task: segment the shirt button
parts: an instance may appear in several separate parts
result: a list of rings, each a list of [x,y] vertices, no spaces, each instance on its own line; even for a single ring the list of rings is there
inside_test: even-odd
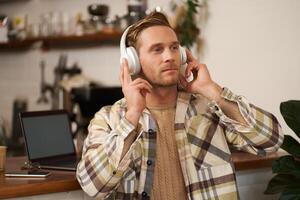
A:
[[[148,133],[152,135],[153,134],[156,132],[152,129],[150,129],[149,128]]]
[[[142,192],[142,196],[145,197],[149,196],[148,195],[146,192]]]
[[[148,166],[152,165],[152,161],[151,160],[147,160],[147,164]]]
[[[113,175],[117,174],[116,173],[116,171],[113,171]]]

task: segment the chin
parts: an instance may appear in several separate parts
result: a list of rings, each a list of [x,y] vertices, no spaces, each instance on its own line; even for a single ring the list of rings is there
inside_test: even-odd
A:
[[[161,81],[156,85],[159,85],[165,87],[176,86],[178,83],[178,79],[172,79],[174,80]]]
[[[167,76],[169,77],[163,76],[158,76],[155,78],[150,78],[150,77],[148,78],[144,77],[150,84],[155,86],[162,87],[166,87],[177,86],[179,81],[179,76]]]

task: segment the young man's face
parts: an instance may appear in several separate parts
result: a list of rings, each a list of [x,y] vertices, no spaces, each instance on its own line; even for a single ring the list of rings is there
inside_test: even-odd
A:
[[[179,77],[180,64],[179,43],[176,35],[174,31],[170,28],[166,26],[153,26],[148,28],[147,28],[140,33],[137,43],[140,61],[144,78],[148,80],[153,86],[166,87],[177,85]]]

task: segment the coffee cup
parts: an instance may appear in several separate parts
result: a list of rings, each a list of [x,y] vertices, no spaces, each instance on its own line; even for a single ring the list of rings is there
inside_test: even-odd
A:
[[[5,169],[6,155],[6,151],[7,147],[5,146],[0,146],[0,171],[3,171]]]

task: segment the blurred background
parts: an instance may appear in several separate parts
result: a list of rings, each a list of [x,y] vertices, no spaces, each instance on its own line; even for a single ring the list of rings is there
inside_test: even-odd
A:
[[[130,24],[141,18],[148,12],[156,10],[166,13],[171,23],[178,32],[182,33],[191,31],[193,37],[190,42],[188,38],[182,38],[183,42],[189,47],[200,62],[207,64],[214,80],[222,86],[226,86],[236,93],[246,96],[250,102],[275,114],[281,123],[286,134],[292,134],[291,130],[287,127],[280,114],[279,107],[280,102],[292,99],[300,99],[299,87],[300,83],[300,28],[299,24],[300,14],[300,1],[294,0],[199,0],[193,16],[193,20],[183,22],[184,13],[192,12],[187,6],[190,1],[168,0],[164,1],[154,0],[100,0],[0,0],[0,114],[1,136],[7,143],[14,144],[19,140],[21,144],[17,113],[21,111],[65,108],[71,112],[70,116],[75,123],[74,131],[83,137],[89,120],[102,105],[111,104],[122,95],[118,78],[119,68],[119,40],[123,30]],[[184,30],[182,23],[188,23],[189,30]],[[22,154],[21,150],[14,155]],[[106,95],[110,99],[103,99]]]

